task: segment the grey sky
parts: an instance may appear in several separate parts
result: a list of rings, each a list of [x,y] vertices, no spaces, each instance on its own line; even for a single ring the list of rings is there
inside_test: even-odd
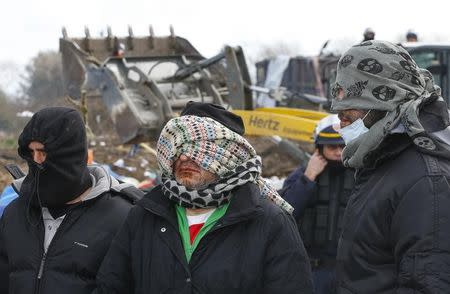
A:
[[[168,35],[169,25],[173,24],[176,34],[186,38],[204,55],[208,57],[218,53],[224,44],[242,45],[249,55],[254,54],[261,45],[282,42],[293,45],[300,49],[299,54],[315,55],[326,39],[342,39],[360,41],[364,28],[371,27],[376,31],[376,38],[396,41],[411,27],[425,40],[450,40],[448,9],[447,1],[428,0],[419,5],[412,1],[396,1],[392,0],[364,1],[343,0],[339,1],[320,0],[296,1],[281,0],[259,1],[230,0],[224,1],[190,0],[75,0],[71,1],[61,0],[4,0],[2,10],[1,22],[3,44],[0,48],[0,65],[24,65],[41,50],[58,49],[58,40],[61,35],[61,27],[65,25],[70,36],[83,36],[85,24],[89,27],[92,35],[97,35],[110,24],[115,35],[126,35],[128,25],[132,25],[135,35],[147,35],[148,25],[152,24],[157,35]]]

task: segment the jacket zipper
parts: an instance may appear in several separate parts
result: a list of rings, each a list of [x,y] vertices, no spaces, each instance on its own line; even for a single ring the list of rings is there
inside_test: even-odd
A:
[[[35,289],[35,293],[38,294],[41,292],[41,285],[45,267],[47,255],[56,239],[60,234],[63,228],[63,225],[68,222],[67,221],[70,215],[70,211],[64,218],[57,230],[49,245],[46,252],[44,247],[43,247],[44,252],[41,259],[38,273],[36,279],[37,277],[37,285]],[[44,237],[45,235],[45,223],[44,225]]]
[[[43,273],[44,266],[46,258],[46,253],[44,250],[43,246],[40,241],[40,243],[44,252],[43,252],[39,266],[39,268],[38,273],[36,277],[36,281],[34,289],[34,293],[40,293],[40,288],[41,280]],[[45,228],[44,229],[45,231]],[[45,232],[44,233],[45,235]]]
[[[46,252],[44,252],[44,253],[41,260],[38,274],[37,279],[40,280],[42,278],[44,266],[46,258]]]

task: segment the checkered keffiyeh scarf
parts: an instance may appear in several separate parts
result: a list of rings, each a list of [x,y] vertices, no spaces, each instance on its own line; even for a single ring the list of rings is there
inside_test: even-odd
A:
[[[183,207],[194,208],[218,207],[229,202],[232,190],[248,182],[256,183],[260,188],[262,198],[268,198],[287,212],[292,213],[293,209],[268,183],[261,178],[261,159],[253,148],[245,138],[225,127],[211,118],[186,115],[172,119],[168,122],[162,131],[157,146],[157,160],[162,172],[163,193],[170,199]],[[172,168],[175,161],[182,153],[191,159],[204,169],[217,175],[219,179],[205,188],[198,190],[192,190],[176,182]]]

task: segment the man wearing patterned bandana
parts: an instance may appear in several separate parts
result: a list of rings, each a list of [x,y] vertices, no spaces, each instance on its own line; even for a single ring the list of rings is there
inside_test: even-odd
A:
[[[338,64],[336,83],[332,91],[334,96],[332,109],[338,112],[341,123],[341,134],[346,142],[342,157],[345,166],[356,169],[356,182],[344,216],[342,233],[339,243],[337,261],[337,274],[339,293],[448,293],[450,289],[450,200],[450,124],[447,106],[429,72],[419,68],[403,48],[384,41],[368,41],[354,46],[345,53]]]
[[[211,104],[190,102],[178,118],[171,119],[162,130],[157,147],[157,159],[162,172],[162,184],[154,189],[140,201],[130,214],[124,226],[117,236],[107,255],[99,273],[97,293],[239,293],[313,293],[309,261],[292,217],[292,207],[279,196],[276,191],[261,178],[261,160],[251,145],[243,138],[244,128],[241,118],[219,106]]]

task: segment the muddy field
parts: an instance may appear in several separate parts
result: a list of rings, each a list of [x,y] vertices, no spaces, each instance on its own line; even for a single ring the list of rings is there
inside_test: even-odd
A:
[[[149,174],[157,172],[157,165],[155,157],[152,153],[141,147],[133,151],[131,146],[118,145],[101,138],[97,138],[95,142],[95,146],[91,146],[94,152],[94,160],[99,163],[109,165],[111,169],[120,175],[134,178],[140,182],[148,178]],[[263,177],[270,177],[275,176],[280,177],[284,177],[296,167],[297,163],[287,155],[279,151],[271,140],[261,137],[248,137],[248,139],[263,159]],[[18,164],[26,173],[27,167],[26,163],[17,155],[16,149],[0,149],[0,193],[13,179],[4,168],[4,165],[13,163]],[[157,143],[151,142],[148,147],[154,148]],[[123,165],[120,160],[123,159]]]

